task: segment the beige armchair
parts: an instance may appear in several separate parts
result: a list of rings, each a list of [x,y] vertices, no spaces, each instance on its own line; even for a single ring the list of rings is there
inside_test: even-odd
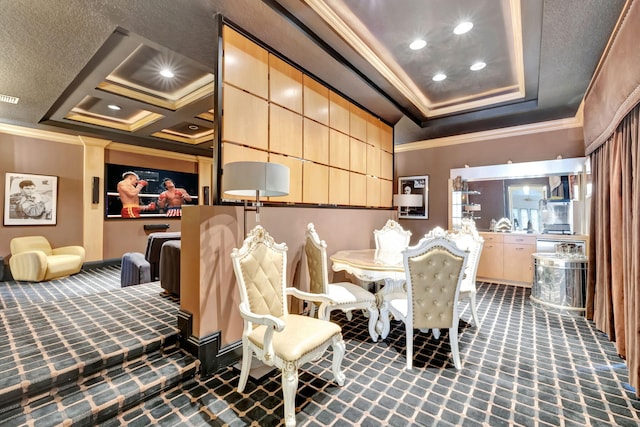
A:
[[[307,227],[305,246],[305,252],[309,273],[311,293],[326,296],[329,300],[321,303],[318,313],[318,318],[329,320],[331,311],[338,309],[344,311],[349,321],[352,317],[351,312],[356,309],[366,310],[369,318],[368,323],[369,334],[374,342],[379,338],[375,328],[379,315],[375,295],[358,285],[348,282],[329,283],[328,276],[328,267],[326,249],[326,242],[320,238],[316,231],[313,223],[309,223]],[[311,303],[311,316],[315,313],[316,304]]]
[[[80,246],[68,246],[56,248],[52,248],[48,240],[42,236],[14,237],[10,243],[11,256],[9,261],[11,273],[14,279],[20,281],[32,281],[37,282],[55,279],[77,273],[81,270],[85,257],[85,249]]]
[[[461,368],[458,344],[458,330],[459,318],[457,305],[460,287],[468,261],[468,252],[459,249],[448,233],[439,228],[429,236],[425,236],[414,246],[407,248],[403,253],[403,259],[406,275],[407,298],[395,298],[389,302],[389,311],[395,318],[404,322],[406,333],[406,369],[412,369],[413,356],[414,328],[426,333],[430,328],[437,340],[440,336],[440,329],[448,328],[453,361],[457,370]]]
[[[298,385],[298,368],[310,361],[318,359],[331,346],[333,350],[332,370],[335,381],[340,385],[344,384],[345,376],[341,369],[345,348],[340,326],[328,321],[306,316],[288,313],[287,295],[291,295],[304,300],[319,301],[317,296],[286,286],[287,247],[285,243],[277,244],[259,224],[248,235],[241,248],[232,250],[231,257],[241,299],[240,314],[244,321],[242,340],[242,367],[237,391],[242,393],[248,379],[253,355],[268,366],[275,366],[281,370],[284,402],[284,412],[285,426],[295,426],[295,396]]]

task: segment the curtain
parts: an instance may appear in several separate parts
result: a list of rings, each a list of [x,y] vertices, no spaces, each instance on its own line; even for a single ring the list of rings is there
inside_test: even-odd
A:
[[[640,324],[640,241],[640,105],[637,105],[622,121],[614,132],[603,144],[590,154],[593,186],[591,213],[589,264],[589,276],[587,286],[587,304],[586,316],[594,321],[597,328],[606,333],[615,344],[618,352],[627,362],[630,383],[636,390],[636,396],[640,397],[640,353],[638,336]]]

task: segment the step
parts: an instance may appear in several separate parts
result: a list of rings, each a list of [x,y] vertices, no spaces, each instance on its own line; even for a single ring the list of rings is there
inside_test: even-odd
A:
[[[7,338],[0,341],[0,420],[3,414],[22,405],[25,399],[45,394],[52,389],[61,388],[102,371],[138,358],[144,354],[156,352],[174,346],[177,342],[179,332],[175,324],[175,318],[178,308],[177,304],[160,296],[158,284],[149,284],[98,294],[59,301],[12,308],[0,311],[0,335]]]
[[[177,347],[173,347],[142,355],[138,358],[115,365],[88,376],[80,378],[72,384],[53,388],[46,392],[23,400],[21,405],[0,414],[0,425],[7,426],[37,425],[42,427],[64,425],[85,426],[106,421],[136,405],[195,376],[198,371],[200,362],[192,356]]]

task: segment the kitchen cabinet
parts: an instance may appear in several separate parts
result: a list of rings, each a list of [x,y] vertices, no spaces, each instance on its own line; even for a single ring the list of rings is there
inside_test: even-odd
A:
[[[492,233],[491,234],[479,233],[484,239],[484,243],[476,274],[477,278],[493,278],[502,277],[503,273],[503,236]]]
[[[480,260],[477,273],[478,280],[496,283],[512,284],[522,286],[530,287],[533,279],[533,268],[532,255],[536,249],[536,237],[529,235],[494,233],[479,233],[485,241]]]
[[[536,238],[533,236],[511,235],[505,235],[503,241],[503,256],[504,254],[503,264],[504,268],[503,275],[504,280],[509,281],[525,283],[527,286],[531,286],[533,278],[533,267],[532,256],[536,249]]]

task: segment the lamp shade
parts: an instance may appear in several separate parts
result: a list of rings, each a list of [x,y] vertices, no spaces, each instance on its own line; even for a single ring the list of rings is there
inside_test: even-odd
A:
[[[394,206],[401,207],[418,207],[423,205],[423,196],[419,194],[393,194],[393,202]]]
[[[258,190],[260,197],[269,196],[283,196],[289,194],[290,172],[287,166],[275,163],[261,162],[242,161],[228,163],[224,165],[222,179],[222,192],[233,196],[248,197],[255,197]]]

